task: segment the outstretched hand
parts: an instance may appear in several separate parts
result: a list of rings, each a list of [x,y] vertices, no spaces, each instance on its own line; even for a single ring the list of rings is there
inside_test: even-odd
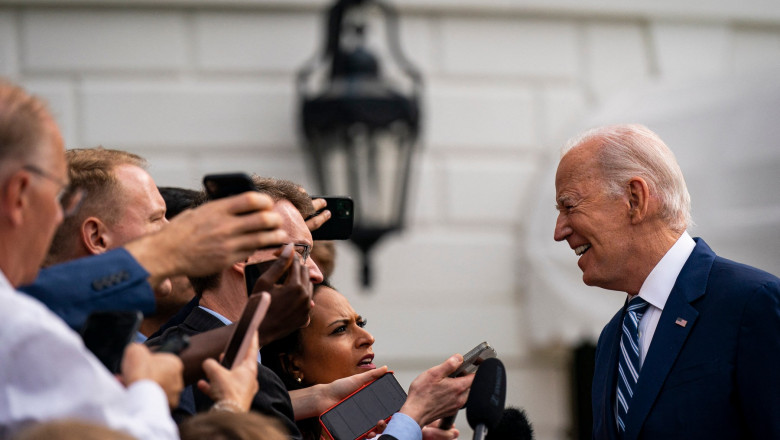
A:
[[[342,400],[357,389],[387,373],[387,366],[382,367],[362,373],[350,376],[336,380],[328,384],[319,384],[297,390],[290,391],[290,395],[296,420],[300,420],[318,416]]]
[[[257,355],[259,348],[257,334],[253,334],[251,345],[245,357],[228,370],[213,359],[206,359],[203,363],[203,369],[208,378],[208,382],[202,379],[198,381],[197,388],[216,402],[227,402],[231,405],[238,405],[239,410],[248,411],[255,395],[259,388],[257,377]]]
[[[419,375],[410,385],[408,397],[400,411],[416,420],[421,428],[445,416],[453,414],[465,404],[474,375],[470,375],[454,378],[449,377],[463,361],[463,357],[457,353],[443,363],[432,368]]]
[[[266,195],[256,192],[249,192],[210,202],[191,210],[185,210],[159,231],[142,237],[124,246],[150,274],[150,283],[154,287],[166,278],[176,275],[203,276],[213,274],[234,263],[245,259],[259,248],[283,244],[287,239],[287,234],[280,228],[282,221],[278,213],[273,211],[273,201]]]

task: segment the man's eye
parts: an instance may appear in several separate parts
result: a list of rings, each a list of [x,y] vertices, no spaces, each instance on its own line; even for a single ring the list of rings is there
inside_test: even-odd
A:
[[[361,319],[356,322],[356,323],[358,327],[363,328],[367,325],[367,320],[365,319]]]

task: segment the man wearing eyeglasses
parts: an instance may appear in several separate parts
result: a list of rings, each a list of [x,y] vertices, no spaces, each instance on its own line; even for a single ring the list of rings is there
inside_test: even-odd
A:
[[[121,375],[127,389],[88,352],[78,336],[42,304],[17,291],[15,287],[34,281],[58,225],[74,202],[69,193],[63,143],[58,128],[44,104],[17,87],[0,80],[0,305],[0,438],[7,438],[31,423],[60,418],[80,418],[128,432],[139,438],[178,438],[176,426],[168,415],[168,396],[177,397],[181,384],[182,363],[171,354],[152,354],[142,346],[136,345],[126,351]]]
[[[154,345],[174,334],[184,334],[191,336],[228,325],[240,318],[248,298],[244,269],[246,265],[280,258],[286,262],[287,279],[274,289],[270,289],[273,298],[267,316],[276,319],[264,319],[258,332],[263,339],[261,345],[288,334],[296,328],[307,324],[311,300],[312,283],[320,283],[323,277],[318,267],[309,257],[313,244],[310,231],[304,220],[314,209],[308,195],[296,184],[283,180],[253,177],[257,190],[271,197],[274,202],[273,211],[282,218],[281,229],[287,233],[289,243],[281,247],[275,246],[258,250],[246,259],[214,275],[202,277],[189,277],[199,303],[179,325],[170,328],[159,338],[149,341],[149,345]],[[268,368],[258,364],[259,391],[254,399],[251,409],[277,417],[283,422],[294,439],[302,438],[295,424],[291,400],[281,380]],[[175,411],[175,415],[182,418],[195,413],[208,410],[213,403],[203,394],[189,387],[182,395],[182,405]],[[299,289],[307,289],[310,294],[303,296],[299,294]],[[208,201],[204,194],[195,205]],[[301,298],[306,298],[306,304],[300,304]],[[268,271],[279,269],[275,267]]]

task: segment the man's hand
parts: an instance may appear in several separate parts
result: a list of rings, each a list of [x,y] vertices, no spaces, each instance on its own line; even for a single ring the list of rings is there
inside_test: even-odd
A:
[[[453,373],[463,361],[462,355],[456,354],[443,363],[428,370],[421,374],[411,383],[407,399],[400,411],[416,420],[421,428],[442,417],[453,414],[465,404],[474,375],[468,375],[456,378],[448,378],[449,374]]]
[[[455,439],[459,437],[459,431],[453,427],[447,430],[443,430],[438,428],[440,420],[426,426],[422,430],[422,436],[423,440],[450,440]]]
[[[244,359],[237,363],[229,370],[220,365],[215,359],[206,359],[202,364],[209,381],[203,380],[198,381],[198,388],[216,402],[222,402],[229,407],[234,404],[239,406],[234,410],[248,411],[255,395],[259,388],[257,377],[257,355],[259,348],[257,334],[254,334],[248,351]]]
[[[283,244],[287,239],[287,234],[279,228],[282,222],[281,217],[272,210],[273,202],[269,196],[256,192],[242,194],[210,202],[191,210],[186,210],[177,216],[157,233],[147,235],[129,243],[125,247],[150,274],[149,282],[154,287],[168,277],[176,275],[202,276],[212,274],[238,261],[245,259],[259,248]]]
[[[151,353],[144,344],[132,343],[125,350],[121,366],[121,374],[120,379],[126,387],[137,381],[147,379],[154,381],[161,387],[166,394],[170,407],[175,408],[178,404],[180,394],[184,387],[182,378],[183,366],[181,360],[175,355],[167,353]]]
[[[290,395],[296,420],[301,420],[307,418],[318,416],[342,400],[357,389],[387,373],[387,367],[384,366],[373,370],[339,379],[328,384],[320,384],[297,390],[290,391]]]
[[[323,209],[327,206],[326,200],[321,198],[317,198],[312,200],[312,204],[315,212],[322,210],[322,212],[307,219],[306,220],[306,224],[309,230],[312,231],[319,229],[325,222],[331,218],[331,211]]]
[[[313,286],[310,280],[307,266],[300,264],[292,245],[287,244],[276,262],[265,272],[259,278],[253,289],[253,293],[264,292],[269,292],[272,298],[270,307],[258,330],[261,340],[261,346],[283,337],[297,329],[306,326],[309,321],[309,313],[314,304],[312,300]],[[275,284],[278,280],[286,271],[288,275],[283,284]]]

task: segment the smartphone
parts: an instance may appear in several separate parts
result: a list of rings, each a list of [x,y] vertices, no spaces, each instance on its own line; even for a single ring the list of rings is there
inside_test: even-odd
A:
[[[475,373],[482,362],[487,359],[496,357],[497,355],[496,351],[486,341],[479,344],[468,352],[463,356],[464,360],[462,364],[449,377],[459,377],[468,374]],[[446,430],[451,428],[456,418],[457,413],[451,416],[442,417],[439,428]]]
[[[476,372],[480,364],[485,360],[489,358],[495,358],[497,355],[496,351],[490,346],[488,342],[482,342],[464,355],[464,360],[457,370],[450,375],[450,377],[457,377]]]
[[[277,259],[257,263],[245,265],[245,279],[248,296],[252,294],[254,287],[258,280],[272,265],[276,263]],[[287,272],[286,270],[274,284],[282,284],[286,281],[289,271],[289,267]]]
[[[250,347],[252,335],[256,332],[268,309],[271,300],[270,293],[263,292],[250,296],[241,317],[236,326],[225,350],[225,354],[221,363],[224,367],[230,369],[234,363],[236,359],[243,359]]]
[[[325,199],[327,204],[326,209],[331,212],[331,218],[326,221],[321,227],[311,233],[314,240],[344,240],[349,239],[352,233],[354,220],[354,204],[352,198],[341,196],[311,196],[312,199],[320,198]],[[323,211],[321,210],[310,217],[315,216]]]
[[[319,418],[325,434],[332,440],[354,440],[363,439],[376,425],[379,420],[388,420],[394,414],[400,410],[406,399],[407,395],[392,373],[388,372],[381,377],[365,385],[322,414]]]
[[[243,193],[249,191],[257,191],[250,175],[243,173],[226,173],[224,174],[212,174],[204,176],[203,181],[204,188],[206,189],[209,199],[213,200]]]
[[[156,352],[161,353],[169,353],[177,355],[190,346],[190,337],[183,333],[173,333],[164,337]]]
[[[143,319],[141,311],[98,311],[90,314],[81,330],[80,334],[86,347],[114,374],[119,374],[121,370],[121,364],[126,346],[134,341]]]

